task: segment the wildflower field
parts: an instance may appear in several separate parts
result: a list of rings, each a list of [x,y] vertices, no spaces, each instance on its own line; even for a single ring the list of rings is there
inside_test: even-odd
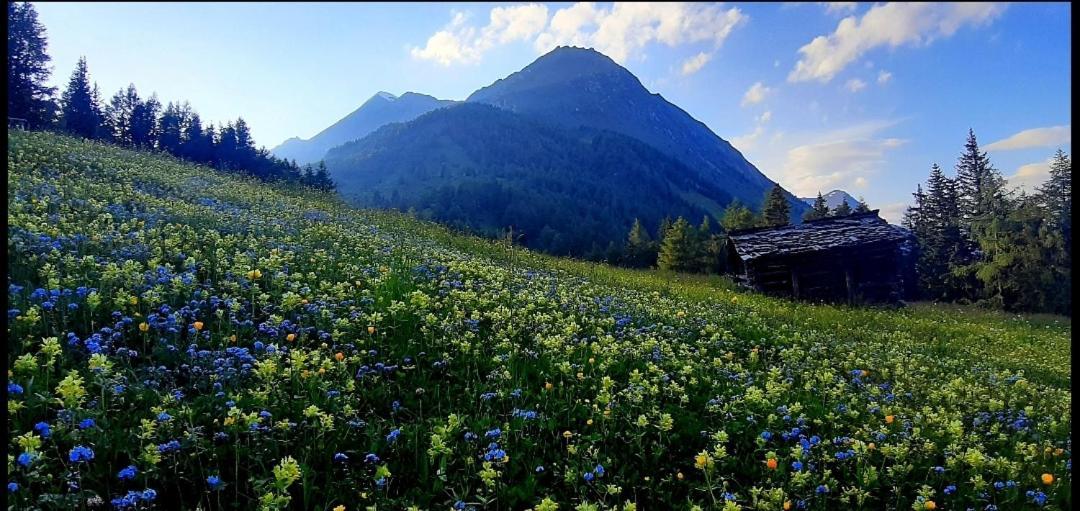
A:
[[[8,134],[8,500],[10,509],[485,509],[514,510],[819,509],[1071,509],[1071,323],[1061,318],[1026,318],[969,309],[921,306],[895,311],[800,304],[738,292],[718,279],[667,276],[551,258],[465,236],[397,214],[350,209],[331,196],[275,188],[172,159],[44,133]]]

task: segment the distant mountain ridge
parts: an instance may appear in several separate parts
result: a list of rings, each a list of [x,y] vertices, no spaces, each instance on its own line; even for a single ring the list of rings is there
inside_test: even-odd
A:
[[[407,91],[399,97],[387,92],[378,92],[354,111],[306,141],[294,136],[269,151],[277,157],[296,161],[300,164],[312,163],[323,159],[327,151],[337,146],[363,137],[382,126],[391,123],[408,121],[433,110],[456,103],[450,100],[442,100],[426,95]]]
[[[827,206],[830,210],[835,208],[842,202],[847,202],[852,209],[856,208],[859,204],[859,200],[842,190],[835,189],[823,195]],[[816,200],[816,196],[812,197],[802,197],[801,200],[812,206]]]
[[[593,257],[611,245],[620,246],[636,217],[654,229],[664,215],[683,216],[698,221],[709,212],[699,197],[712,197],[725,203],[729,198],[724,191],[699,178],[681,163],[645,143],[622,134],[590,128],[566,128],[484,104],[467,102],[430,112],[408,122],[385,125],[368,136],[328,151],[326,162],[333,178],[347,200],[359,206],[412,209],[420,216],[490,236],[512,225],[526,246],[561,255]]]

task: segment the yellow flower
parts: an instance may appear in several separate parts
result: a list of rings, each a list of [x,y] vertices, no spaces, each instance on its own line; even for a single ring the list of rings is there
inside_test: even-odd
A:
[[[139,330],[143,332],[147,332],[149,330],[149,326],[147,322],[143,322],[139,324]]]
[[[894,420],[894,415],[888,415],[886,416],[885,417],[885,422],[888,424],[892,424]]]
[[[567,430],[568,431],[564,431],[562,435],[565,439],[570,439],[573,435],[573,433]]]
[[[335,507],[334,506],[333,511],[346,511],[346,507],[343,505],[339,505]]]
[[[553,384],[549,382],[546,382],[544,386],[545,390],[552,390],[553,386]]]
[[[197,322],[194,322],[193,326],[197,331],[201,331],[204,327],[204,323],[200,321],[195,321]]]
[[[924,503],[924,509],[928,510],[932,510],[936,509],[936,504],[933,500],[929,500]]]
[[[695,456],[695,467],[701,470],[705,470],[707,468],[712,465],[712,460],[710,456],[707,452],[703,451]]]
[[[290,342],[294,341],[296,337],[295,333],[290,333],[286,335],[286,340]]]
[[[594,421],[591,418],[587,420],[587,425],[592,425]]]
[[[367,330],[369,334],[369,335],[373,335],[375,333],[376,329],[374,326],[369,326]]]
[[[1051,485],[1054,481],[1054,477],[1052,474],[1048,473],[1044,473],[1041,477],[1041,481],[1046,485]]]
[[[680,470],[679,472],[677,472],[676,476],[678,480],[683,480],[685,476],[684,475]]]
[[[786,500],[783,504],[783,510],[786,511],[790,511],[793,506],[792,502],[790,500]]]

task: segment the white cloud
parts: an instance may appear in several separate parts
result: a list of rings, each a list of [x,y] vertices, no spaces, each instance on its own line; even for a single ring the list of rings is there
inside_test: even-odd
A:
[[[441,65],[446,66],[461,63],[474,63],[479,61],[483,54],[498,44],[504,44],[521,40],[529,40],[541,32],[548,23],[548,8],[541,4],[528,4],[510,7],[495,7],[490,10],[488,24],[479,29],[466,23],[468,15],[462,12],[456,12],[448,25],[430,37],[423,48],[414,47],[409,51],[413,58],[434,61]]]
[[[1008,184],[1018,189],[1031,193],[1035,191],[1036,187],[1046,182],[1050,176],[1049,172],[1051,159],[1045,161],[1027,164],[1019,167],[1014,175],[1006,177]]]
[[[588,2],[580,2],[555,12],[547,29],[535,38],[534,47],[540,53],[546,52],[559,45],[570,45],[592,47],[620,63],[624,63],[648,44],[656,42],[672,47],[689,43],[711,42],[714,49],[718,48],[733,30],[747,21],[748,17],[737,8],[724,9],[717,5],[690,3],[615,3],[609,8],[598,7]]]
[[[772,117],[772,113],[771,111],[767,111],[763,113],[756,119],[758,123],[766,123],[770,121]]]
[[[818,36],[797,51],[802,55],[788,77],[788,82],[797,82],[815,80],[825,83],[849,65],[871,50],[883,46],[894,48],[902,46],[927,46],[939,37],[949,37],[964,25],[981,25],[993,21],[1004,9],[1004,4],[988,3],[889,3],[874,6],[861,17],[849,16],[840,21],[835,31],[827,36]]]
[[[892,73],[884,70],[880,70],[877,79],[877,83],[883,85],[890,81],[892,77]]]
[[[752,132],[748,134],[734,137],[729,141],[735,148],[744,153],[755,148],[757,142],[767,130],[763,124],[758,124]]]
[[[849,80],[845,83],[845,87],[848,91],[853,92],[857,92],[865,88],[868,85],[863,80],[855,78]]]
[[[767,95],[774,91],[772,89],[763,85],[760,81],[753,84],[745,93],[741,102],[741,106],[746,106],[759,103],[764,100]]]
[[[823,2],[827,13],[832,14],[838,14],[853,13],[857,8],[857,2]]]
[[[711,53],[701,52],[683,62],[681,72],[684,76],[688,76],[697,72],[711,59],[712,55]]]
[[[1001,151],[1043,147],[1051,147],[1071,144],[1071,125],[1065,125],[1024,130],[1009,137],[992,143],[983,148],[988,151]]]
[[[879,209],[879,216],[891,223],[899,225],[901,223],[908,206],[907,202],[896,202],[894,203],[890,203],[877,207],[874,205],[870,205],[871,209]]]
[[[788,189],[801,196],[806,196],[822,189],[840,188],[852,185],[866,187],[868,176],[876,174],[885,163],[885,153],[904,144],[906,140],[894,138],[876,139],[866,138],[860,139],[841,140],[798,146],[788,151],[785,163],[781,171],[782,181]]]

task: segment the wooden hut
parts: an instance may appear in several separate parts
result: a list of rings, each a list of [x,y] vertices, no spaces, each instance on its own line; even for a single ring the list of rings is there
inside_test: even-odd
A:
[[[728,243],[729,266],[745,285],[764,293],[814,301],[858,303],[883,302],[897,302],[903,298],[905,266],[904,248],[912,237],[906,230],[889,224],[878,216],[878,209],[866,213],[808,221],[798,225],[730,231]]]

